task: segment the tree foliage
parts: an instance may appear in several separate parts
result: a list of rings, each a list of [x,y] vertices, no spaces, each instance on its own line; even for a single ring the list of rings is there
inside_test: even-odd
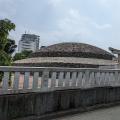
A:
[[[4,20],[0,20],[0,50],[4,50],[5,47],[8,41],[7,40],[9,33],[11,30],[15,30],[15,24],[10,21],[11,20],[5,19]]]
[[[17,46],[15,45],[15,41],[10,39],[8,39],[9,33],[11,30],[15,30],[15,24],[11,22],[11,21],[7,19],[2,19],[4,20],[0,20],[0,66],[6,66],[11,65],[11,63],[12,59],[10,58],[12,58],[11,55],[14,51]],[[0,72],[0,83],[1,81],[3,76],[3,72]]]
[[[9,54],[12,55],[10,54],[14,53],[15,49],[16,49],[17,45],[15,45],[15,40],[7,39],[7,44],[5,46],[4,51]]]
[[[13,58],[14,61],[24,59],[29,57],[32,52],[33,51],[25,51],[27,50],[23,51],[20,53],[16,53],[14,57]]]
[[[11,21],[7,19],[2,19],[4,20],[0,20],[0,66],[11,65],[11,55],[14,51],[16,47],[15,42],[16,41],[12,40],[8,39],[9,33],[11,30],[15,30],[15,24],[11,22]]]

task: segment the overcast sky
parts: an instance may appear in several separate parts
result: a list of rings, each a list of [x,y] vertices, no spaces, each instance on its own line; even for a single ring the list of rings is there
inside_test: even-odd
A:
[[[25,33],[26,30],[28,34],[29,33],[36,34],[41,36],[41,45],[48,45],[60,42],[68,42],[70,41],[75,42],[79,42],[91,44],[106,49],[110,46],[120,49],[120,0],[0,0],[0,19],[7,18],[13,21],[16,25],[16,31],[12,32],[10,36],[16,40],[16,42],[18,42],[21,36],[21,34]]]

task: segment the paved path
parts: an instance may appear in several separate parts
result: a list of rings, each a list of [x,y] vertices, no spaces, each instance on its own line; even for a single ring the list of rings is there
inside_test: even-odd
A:
[[[116,106],[118,107],[115,107],[104,109],[93,111],[85,113],[79,114],[74,115],[62,118],[56,119],[53,120],[120,120],[120,106]]]

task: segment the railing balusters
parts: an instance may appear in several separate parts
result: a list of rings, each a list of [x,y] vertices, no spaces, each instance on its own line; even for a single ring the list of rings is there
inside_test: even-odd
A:
[[[99,87],[100,85],[100,79],[101,73],[100,72],[96,72],[95,75],[95,87]]]
[[[24,79],[23,89],[28,89],[29,87],[29,82],[30,72],[25,72]]]
[[[86,71],[85,72],[83,80],[84,78],[84,86],[82,86],[86,88],[89,87],[89,75],[90,75],[88,70]]]
[[[11,74],[8,72],[4,72],[4,75],[2,81],[3,82],[2,86],[2,90],[3,90],[7,91],[8,89],[9,76]]]
[[[85,88],[85,79],[86,75],[84,71],[83,73],[82,80],[81,88]]]
[[[57,87],[56,86],[56,77],[57,73],[55,72],[52,73],[51,84],[51,88]]]
[[[69,87],[70,85],[70,72],[67,72],[65,78],[65,87]]]
[[[10,92],[8,91],[13,91],[13,93],[16,92],[22,91],[20,92],[32,91],[30,92],[40,91],[55,90],[62,89],[79,88],[77,87],[84,89],[95,87],[103,87],[110,86],[114,87],[116,86],[120,86],[120,70],[114,69],[116,70],[110,70],[92,69],[77,69],[55,68],[38,68],[34,67],[26,68],[18,67],[16,70],[16,67],[0,67],[0,71],[4,73],[4,77],[3,75],[0,91],[1,89],[1,93],[6,94]],[[12,86],[9,86],[10,74],[13,76],[14,80],[12,80]],[[40,89],[37,88],[41,85]],[[24,78],[22,77],[24,74]],[[39,80],[40,77],[40,82]],[[32,88],[31,86],[32,84]],[[50,89],[51,88],[53,89]]]
[[[33,79],[33,87],[32,85],[33,90],[38,89],[38,84],[39,72],[34,72]]]
[[[14,77],[13,89],[18,90],[19,88],[19,84],[20,72],[15,72]]]
[[[81,88],[82,86],[82,82],[83,72],[80,72],[79,71],[78,76],[77,80],[78,78],[77,82],[77,86]]]
[[[58,80],[58,87],[63,87],[63,82],[64,80],[63,75],[64,77],[64,72],[60,72],[60,74]]]
[[[100,78],[100,87],[104,86],[105,82],[105,74],[106,73],[102,72]]]
[[[45,89],[46,88],[47,90],[48,86],[49,75],[49,71],[45,70],[44,69],[43,74],[41,80],[41,89]]]
[[[120,86],[120,72],[118,72],[118,86]]]
[[[73,72],[72,75],[72,81],[71,79],[72,82],[72,86],[75,87],[77,82],[77,72]]]
[[[111,86],[114,86],[115,78],[114,77],[114,73],[112,71],[110,74],[111,78],[110,76],[111,80],[109,81],[111,82]]]
[[[109,86],[109,73],[108,71],[105,75],[105,86]]]
[[[115,86],[118,86],[118,75],[119,77],[118,71],[115,71],[114,75],[115,79]]]
[[[93,72],[90,73],[89,83],[89,87],[95,87],[96,86],[95,79],[95,73]]]

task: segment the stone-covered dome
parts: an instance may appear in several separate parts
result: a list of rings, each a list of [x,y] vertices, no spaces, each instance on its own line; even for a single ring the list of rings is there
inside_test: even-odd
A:
[[[88,44],[80,43],[58,43],[60,44],[56,44],[48,46],[44,47],[46,46],[41,47],[41,49],[40,50],[36,52],[31,54],[30,58],[19,60],[14,62],[14,65],[28,66],[43,67],[63,67],[80,68],[97,68],[100,66],[110,66],[116,64],[112,59],[114,56],[110,53],[102,49]]]
[[[38,51],[30,55],[32,56],[29,57],[75,57],[90,58],[96,58],[101,59],[112,60],[113,56],[112,54],[102,49],[88,44],[82,43],[58,43],[60,44],[56,44],[45,47],[40,47],[42,48]]]

